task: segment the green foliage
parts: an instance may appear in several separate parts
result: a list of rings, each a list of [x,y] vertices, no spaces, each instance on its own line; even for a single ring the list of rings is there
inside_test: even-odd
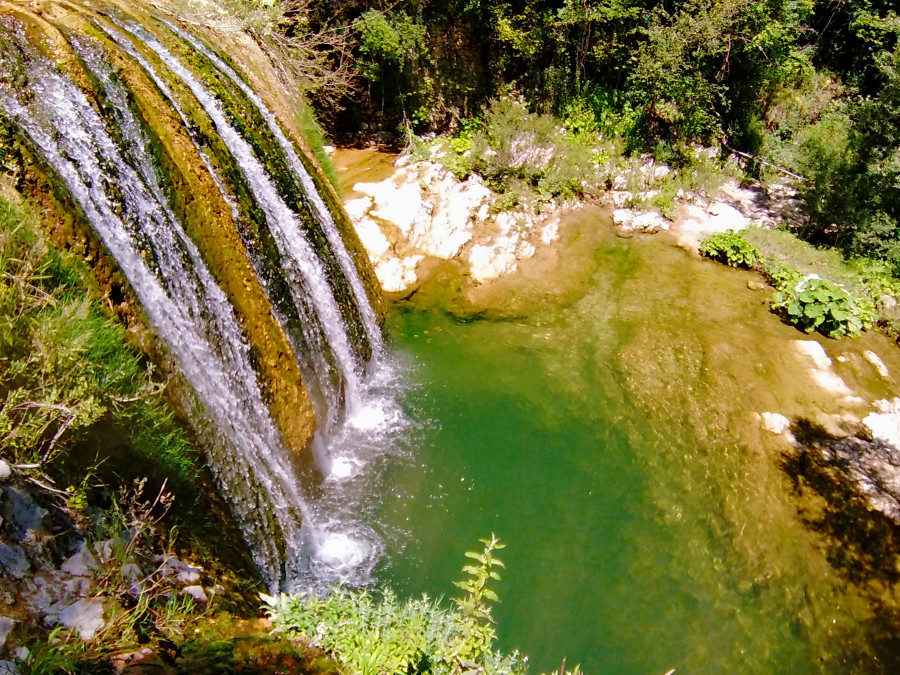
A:
[[[748,268],[754,267],[760,260],[759,249],[745,239],[741,233],[730,230],[726,232],[713,234],[705,239],[700,246],[700,253],[705,256],[733,267]]]
[[[475,564],[464,566],[465,579],[456,583],[465,593],[464,597],[455,599],[456,609],[447,609],[438,601],[424,597],[403,602],[389,589],[377,594],[338,588],[323,598],[313,595],[260,596],[277,632],[292,636],[304,636],[336,657],[348,673],[361,675],[423,673],[457,673],[474,670],[499,674],[524,672],[524,662],[516,653],[505,656],[491,649],[495,635],[489,603],[497,601],[497,596],[488,586],[491,580],[499,580],[498,568],[504,565],[493,554],[503,546],[493,534],[481,552],[466,552]]]
[[[462,179],[473,173],[480,175],[496,191],[507,196],[510,207],[518,202],[572,197],[583,193],[587,184],[595,182],[596,172],[594,167],[596,138],[587,133],[569,133],[550,116],[531,113],[520,100],[505,96],[493,102],[482,118],[462,129],[448,143],[448,154],[436,158]]]
[[[196,472],[194,449],[160,395],[160,385],[152,381],[151,372],[142,356],[126,342],[124,328],[104,315],[87,280],[86,272],[77,260],[52,249],[29,227],[27,215],[0,199],[0,443],[0,455],[27,474],[46,475],[69,482],[70,506],[84,505],[89,485],[84,482],[91,465],[105,463],[127,481],[154,468],[157,486],[168,476],[170,486],[184,494],[186,507],[193,503]],[[107,435],[114,429],[117,437],[104,439],[102,454],[94,442],[99,434]]]
[[[805,277],[802,271],[786,263],[770,258],[764,258],[762,266],[763,272],[769,281],[776,290],[786,292],[797,287],[803,281]]]
[[[870,303],[851,296],[847,291],[833,283],[823,279],[809,278],[792,288],[788,287],[776,292],[772,302],[772,310],[782,314],[786,320],[808,333],[816,331],[835,339],[845,336],[856,337],[863,330],[869,328],[874,319],[874,309]]]
[[[796,266],[772,256],[764,256],[756,245],[746,240],[744,233],[729,232],[712,235],[702,242],[700,250],[703,255],[731,266],[756,269],[763,273],[776,290],[771,306],[772,311],[782,315],[787,321],[808,333],[816,331],[835,339],[846,336],[856,337],[876,321],[875,304],[866,296],[854,294],[834,282],[808,275]],[[858,282],[867,296],[884,292],[884,286],[876,286],[875,281],[863,282],[860,273],[848,273],[846,277]],[[823,264],[832,273],[840,274],[840,269],[832,264]],[[868,267],[870,276],[883,280],[874,269]],[[768,243],[773,240],[770,236],[761,240]],[[786,249],[783,245],[779,253],[783,255]],[[784,233],[784,238],[790,239],[791,235]],[[760,230],[771,235],[772,231]],[[821,255],[815,259],[821,263]],[[889,283],[886,288],[894,288]],[[809,245],[798,241],[803,246]]]

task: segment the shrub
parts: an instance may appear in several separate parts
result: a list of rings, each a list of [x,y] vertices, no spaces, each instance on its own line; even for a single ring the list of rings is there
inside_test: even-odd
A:
[[[760,254],[756,246],[746,241],[740,233],[731,230],[726,232],[713,234],[705,239],[700,246],[700,253],[705,256],[733,267],[746,268],[753,268],[760,260]]]
[[[568,131],[549,115],[532,114],[521,101],[509,96],[493,102],[483,118],[467,124],[441,148],[446,154],[432,154],[461,180],[474,173],[482,177],[496,192],[513,196],[511,207],[516,201],[563,199],[583,194],[586,185],[596,182],[595,162],[599,151],[596,134],[587,133],[588,113],[582,110],[577,124],[578,132]]]
[[[872,305],[867,301],[855,298],[838,285],[823,279],[809,278],[792,288],[788,287],[776,292],[772,302],[772,309],[785,317],[789,322],[808,333],[816,331],[835,339],[845,336],[858,336],[861,331],[870,327],[875,317]]]
[[[799,269],[781,261],[771,258],[765,258],[762,263],[762,271],[772,285],[776,290],[783,291],[794,288],[804,280],[805,276]]]
[[[524,672],[524,660],[516,653],[506,656],[491,649],[495,635],[490,603],[497,600],[495,592],[487,587],[491,580],[499,580],[497,569],[504,564],[493,555],[503,545],[492,535],[481,552],[466,552],[475,563],[464,567],[465,578],[456,584],[465,591],[463,597],[454,599],[456,607],[451,610],[426,596],[401,602],[390,589],[378,594],[337,588],[323,599],[314,595],[283,594],[277,597],[261,596],[276,631],[291,636],[302,635],[336,656],[348,673],[359,674],[454,673],[466,671],[503,674]]]

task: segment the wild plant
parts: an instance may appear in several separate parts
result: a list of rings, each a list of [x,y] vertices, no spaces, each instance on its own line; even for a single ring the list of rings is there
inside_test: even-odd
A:
[[[481,552],[467,552],[466,556],[475,562],[463,568],[464,578],[455,583],[465,594],[453,600],[454,608],[449,608],[428,596],[402,601],[389,589],[379,593],[352,590],[341,587],[333,588],[328,595],[283,594],[278,596],[260,595],[277,632],[292,636],[302,636],[334,655],[348,673],[364,675],[385,673],[398,674],[429,672],[448,675],[474,670],[499,674],[524,672],[525,661],[516,653],[505,655],[492,649],[496,635],[491,614],[491,604],[499,600],[489,584],[500,579],[497,569],[504,565],[494,554],[504,545],[493,535],[481,542],[485,545]]]

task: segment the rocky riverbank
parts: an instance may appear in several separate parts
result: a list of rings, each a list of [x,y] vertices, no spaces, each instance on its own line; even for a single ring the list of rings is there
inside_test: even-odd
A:
[[[143,631],[148,641],[152,637],[171,637],[167,632],[183,628],[182,624],[196,619],[215,596],[229,596],[219,575],[211,575],[202,566],[180,559],[163,541],[157,526],[167,498],[162,492],[152,504],[131,503],[129,512],[92,510],[80,523],[46,489],[40,489],[15,472],[6,462],[0,462],[0,586],[0,652],[7,660],[0,667],[14,672],[14,661],[28,661],[36,636],[59,627],[70,631],[86,642],[98,638],[114,642],[134,621],[145,621]],[[118,658],[124,664],[136,657],[126,653]]]
[[[651,205],[672,173],[670,168],[647,157],[629,173],[621,173],[611,180],[610,189],[582,199],[538,201],[505,209],[502,196],[492,191],[476,173],[461,181],[440,163],[406,154],[396,156],[381,154],[383,165],[377,180],[357,180],[347,185],[349,195],[344,204],[366,249],[384,291],[392,297],[407,297],[427,279],[436,261],[453,262],[465,283],[476,286],[514,274],[540,250],[559,245],[561,222],[587,205],[602,206],[621,236],[670,232],[683,247],[696,251],[701,240],[709,234],[753,226],[772,227],[801,218],[796,191],[785,185],[743,187],[734,179],[728,179],[711,195],[680,190],[673,198],[668,217]],[[355,161],[378,152],[353,150]]]

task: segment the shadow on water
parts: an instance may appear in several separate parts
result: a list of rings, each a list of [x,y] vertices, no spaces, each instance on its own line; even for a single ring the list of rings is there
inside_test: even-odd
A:
[[[827,561],[837,573],[868,596],[874,616],[865,623],[871,638],[869,648],[884,672],[898,672],[900,668],[900,612],[897,608],[894,587],[900,579],[900,526],[880,511],[873,509],[868,498],[860,489],[860,481],[888,499],[898,501],[895,492],[872,467],[872,461],[894,464],[896,449],[884,442],[853,437],[840,439],[820,425],[807,419],[799,419],[792,424],[791,430],[798,443],[797,449],[783,456],[782,467],[792,483],[797,497],[799,515],[804,524],[823,538]]]

